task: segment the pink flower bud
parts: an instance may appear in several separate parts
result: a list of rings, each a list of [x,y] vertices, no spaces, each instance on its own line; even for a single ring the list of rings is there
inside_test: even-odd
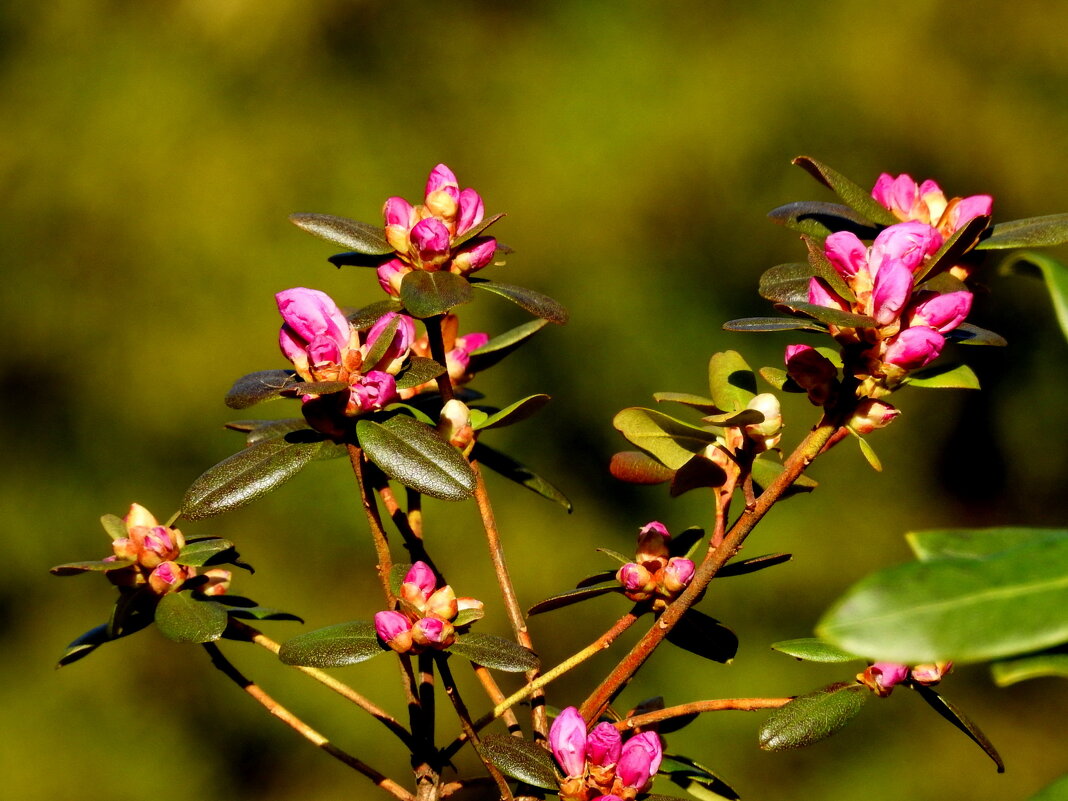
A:
[[[484,216],[484,206],[482,198],[474,189],[466,188],[461,191],[459,199],[459,216],[456,229],[457,235],[462,235],[472,228],[481,223]]]
[[[881,231],[874,241],[869,256],[869,269],[873,274],[882,269],[882,265],[890,261],[900,261],[911,271],[915,271],[927,258],[938,250],[942,243],[942,236],[938,230],[925,222],[911,221],[893,225]]]
[[[168,560],[158,565],[148,577],[148,582],[153,592],[158,595],[162,595],[178,590],[189,576],[187,569]]]
[[[321,291],[304,288],[295,288],[276,293],[276,301],[280,312],[293,340],[307,344],[319,337],[326,337],[335,342],[339,349],[347,347],[350,336],[350,326],[347,320],[330,297]]]
[[[844,311],[850,311],[849,304],[831,290],[824,280],[816,277],[811,277],[809,284],[807,302],[811,304],[838,309]]]
[[[663,570],[661,578],[662,588],[667,591],[669,595],[674,595],[682,591],[691,581],[695,572],[695,565],[693,561],[682,557],[672,557]]]
[[[638,535],[638,542],[636,552],[636,561],[647,566],[652,570],[659,569],[660,564],[667,558],[669,553],[668,546],[670,535],[666,527],[660,521],[651,521],[641,528]]]
[[[909,314],[909,326],[925,326],[944,334],[957,328],[964,320],[970,311],[973,295],[966,291],[958,291],[935,295],[923,293],[926,298],[913,305]]]
[[[433,168],[429,174],[425,189],[424,195],[427,197],[434,193],[443,189],[450,188],[459,189],[457,179],[455,175],[451,169],[443,163],[439,163]]]
[[[911,673],[912,680],[919,684],[927,686],[938,684],[946,674],[952,670],[953,663],[949,661],[930,664],[918,665],[912,668]]]
[[[976,217],[992,215],[993,198],[989,195],[975,195],[961,199],[951,206],[948,223],[952,231],[959,229]]]
[[[465,276],[481,269],[491,262],[497,249],[496,239],[492,237],[476,237],[464,246],[452,259],[452,271]]]
[[[896,685],[908,678],[909,670],[908,665],[886,662],[878,662],[871,665],[856,678],[865,685],[880,697],[885,697],[890,695]]]
[[[349,399],[344,413],[349,416],[355,416],[364,412],[383,408],[397,398],[395,377],[382,371],[372,370],[365,374],[354,376],[349,389]]]
[[[620,733],[611,723],[603,722],[594,727],[586,739],[586,759],[591,766],[610,767],[617,763],[621,754],[622,740]]]
[[[946,339],[940,334],[927,327],[912,327],[906,329],[891,340],[884,357],[885,361],[907,370],[917,369],[926,365],[938,357]]]
[[[138,560],[144,568],[152,569],[163,563],[177,558],[181,546],[172,535],[172,530],[159,526],[149,527],[135,527],[131,532],[131,537],[139,549]],[[181,534],[174,529],[174,533]]]
[[[397,226],[402,228],[406,231],[409,230],[414,223],[413,214],[414,209],[408,201],[400,197],[390,197],[385,203],[383,209],[383,214],[386,226]]]
[[[855,276],[861,269],[867,269],[868,261],[868,249],[855,234],[845,231],[833,233],[826,238],[824,245],[825,255],[842,277],[849,278]]]
[[[586,724],[575,706],[569,706],[560,712],[554,721],[549,732],[549,744],[554,757],[567,777],[581,777],[585,771],[586,753]]]
[[[366,341],[362,350],[366,354],[375,346],[378,340],[394,319],[399,321],[390,343],[383,355],[372,367],[393,374],[402,367],[403,361],[407,358],[409,350],[415,338],[415,332],[414,323],[411,317],[393,312],[389,312],[378,319],[366,334]]]
[[[128,537],[125,537],[113,540],[112,544],[114,556],[105,559],[129,561],[137,561],[140,550],[134,540]]]
[[[448,648],[455,640],[455,630],[451,623],[432,617],[425,617],[416,621],[412,626],[412,636],[413,642],[420,646],[441,649]]]
[[[412,624],[406,615],[395,611],[382,611],[375,614],[374,619],[374,624],[377,636],[386,646],[399,653],[406,653],[411,649],[413,641],[412,634]]]
[[[655,732],[649,731],[634,736],[624,743],[615,774],[625,788],[632,788],[639,792],[645,791],[659,768],[663,754],[659,736]]]
[[[395,297],[399,296],[401,281],[413,269],[399,259],[391,259],[384,264],[379,265],[377,272],[378,276],[378,284],[386,293]]]
[[[850,428],[859,434],[863,435],[888,426],[896,417],[900,415],[900,411],[890,404],[880,400],[866,399],[859,403],[853,415],[848,424]]]
[[[898,319],[899,314],[911,295],[913,276],[911,269],[902,261],[890,260],[882,264],[874,279],[873,296],[873,316],[878,323],[883,326],[889,325]]]
[[[831,361],[809,345],[791,345],[786,347],[785,358],[787,372],[791,379],[808,393],[810,401],[816,405],[823,405],[830,397],[837,381],[838,370]]]
[[[426,562],[416,561],[407,573],[402,583],[400,595],[403,599],[412,603],[422,609],[429,598],[434,592],[437,585],[437,579],[432,569]]]
[[[416,250],[421,261],[430,264],[440,263],[448,254],[450,247],[450,238],[449,231],[441,221],[433,217],[422,220],[413,227],[410,234],[411,241]]]
[[[456,599],[457,601],[457,605],[458,613],[463,611],[472,610],[480,612],[484,612],[484,602],[478,599],[469,597],[460,597]]]
[[[232,579],[232,575],[231,571],[221,568],[214,568],[207,570],[203,575],[209,580],[197,589],[201,594],[209,596],[219,596],[224,595],[228,592]]]
[[[646,600],[654,594],[656,587],[656,581],[653,573],[641,565],[634,563],[626,563],[617,572],[616,577],[623,587],[626,595],[629,599],[636,602]]]
[[[159,525],[155,517],[144,507],[134,502],[123,519],[128,531],[136,526],[141,526],[150,528]]]

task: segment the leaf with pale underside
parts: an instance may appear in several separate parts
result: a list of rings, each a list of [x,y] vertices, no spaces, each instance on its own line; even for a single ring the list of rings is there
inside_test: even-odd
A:
[[[860,660],[860,658],[818,638],[799,638],[774,643],[770,645],[772,649],[793,657],[801,661],[808,661],[824,663],[837,663]]]
[[[866,218],[848,206],[828,202],[810,201],[801,201],[782,205],[768,213],[768,217],[787,228],[822,240],[832,233],[843,231],[853,232],[859,239],[873,239],[879,234],[879,228],[875,226]]]
[[[614,454],[611,459],[609,469],[612,476],[618,479],[629,483],[649,485],[664,483],[672,479],[674,472],[644,452],[638,451],[627,451]]]
[[[307,232],[326,240],[349,248],[358,253],[369,255],[384,255],[392,253],[393,249],[386,239],[383,226],[369,224],[338,216],[314,213],[296,213],[289,216],[291,222]]]
[[[1059,245],[1068,242],[1068,213],[1061,213],[998,223],[992,228],[989,236],[982,240],[976,247],[981,250],[1049,246]]]
[[[743,332],[777,332],[798,330],[813,331],[826,333],[826,327],[812,320],[798,317],[752,317],[731,320],[722,324],[723,330]]]
[[[567,322],[569,317],[567,310],[558,301],[538,291],[523,287],[475,278],[471,280],[471,287],[495,294],[514,303],[535,316],[556,324],[563,324]]]
[[[716,353],[710,359],[708,370],[708,378],[711,397],[718,408],[726,412],[737,412],[743,410],[756,394],[756,380],[755,375],[742,356],[737,351],[730,350]]]

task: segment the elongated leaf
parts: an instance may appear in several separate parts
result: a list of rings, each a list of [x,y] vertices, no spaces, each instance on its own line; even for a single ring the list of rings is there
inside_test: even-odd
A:
[[[532,336],[549,324],[548,320],[539,318],[526,322],[490,339],[486,344],[472,352],[468,369],[472,373],[477,373],[489,368],[517,349]]]
[[[278,655],[283,664],[322,668],[340,667],[365,661],[389,650],[378,639],[373,623],[366,621],[353,621],[330,626],[301,634],[283,643]]]
[[[539,788],[556,791],[560,788],[553,759],[545,749],[532,742],[505,735],[490,734],[482,737],[482,750],[485,756],[499,769],[509,777]]]
[[[381,317],[390,312],[399,312],[402,307],[400,301],[393,298],[374,302],[363,307],[354,312],[347,314],[347,318],[351,326],[360,332],[372,327]]]
[[[854,293],[849,285],[828,258],[825,251],[825,244],[806,236],[801,236],[808,252],[808,260],[815,276],[819,277],[828,286],[841,298],[851,303],[856,300]]]
[[[763,367],[758,370],[759,375],[770,385],[775,389],[781,391],[799,393],[806,391],[795,383],[783,369],[774,367]]]
[[[87,572],[103,572],[125,568],[135,563],[130,560],[116,560],[112,561],[94,560],[66,563],[52,567],[49,572],[58,576],[78,575]]]
[[[401,321],[400,315],[392,318],[378,336],[364,357],[360,370],[361,374],[365,374],[371,370],[376,368],[393,342]]]
[[[607,570],[596,573],[579,580],[576,584],[576,588],[583,588],[592,586],[596,584],[602,583],[614,578],[616,570]]]
[[[109,624],[101,624],[89,630],[71,642],[65,649],[56,665],[57,669],[73,663],[87,656],[103,644],[136,633],[152,623],[152,615],[143,613],[138,613],[128,617],[125,625],[119,633],[112,635],[109,631]]]
[[[924,388],[980,389],[979,381],[973,370],[965,364],[955,366],[949,365],[930,367],[915,371],[908,376],[906,380],[909,385]]]
[[[492,635],[480,633],[468,633],[458,636],[449,648],[450,652],[483,666],[508,672],[524,672],[537,669],[541,664],[536,654],[512,641]]]
[[[737,792],[707,767],[685,756],[668,754],[664,754],[659,770],[659,775],[667,775],[672,782],[700,801],[737,801],[740,797]],[[665,731],[662,724],[660,730]]]
[[[237,555],[233,542],[220,538],[206,538],[188,542],[181,550],[176,562],[181,565],[194,566],[201,566],[220,563],[218,558],[232,555],[235,559]]]
[[[1032,266],[1038,270],[1045,282],[1052,301],[1055,313],[1063,335],[1068,340],[1068,266],[1043,254],[1030,251],[1025,251],[1012,256],[1000,265],[999,270],[1001,274],[1019,273],[1029,270]]]
[[[838,663],[858,660],[860,658],[818,638],[799,638],[771,644],[772,649],[788,655],[802,661],[810,661],[824,663]]]
[[[213,600],[223,606],[230,617],[243,619],[277,621],[283,620],[304,623],[303,619],[293,614],[276,609],[261,606],[251,599],[243,596],[225,594],[217,596],[211,596]]]
[[[755,409],[742,409],[741,411],[735,412],[728,412],[708,415],[702,418],[702,422],[711,425],[719,427],[736,427],[754,424],[763,422],[764,418],[763,413]]]
[[[840,231],[850,231],[861,239],[872,239],[879,233],[879,229],[871,224],[869,220],[848,206],[826,202],[800,201],[780,206],[768,213],[769,218],[785,227],[822,240],[832,233]]]
[[[1044,677],[1053,677],[1068,678],[1068,644],[1052,649],[996,662],[991,665],[993,677],[998,686],[1007,686],[1021,681]]]
[[[416,387],[433,380],[446,371],[436,360],[415,356],[411,356],[407,368],[397,378],[396,385],[397,389],[406,389]]]
[[[976,249],[1007,249],[1028,247],[1060,245],[1068,241],[1068,213],[1062,213],[999,223],[992,228],[990,235],[978,244]]]
[[[759,745],[762,750],[775,751],[806,747],[834,734],[846,725],[857,715],[870,694],[865,686],[855,683],[836,683],[799,697],[771,713],[759,731]]]
[[[597,551],[604,554],[621,565],[631,563],[633,559],[615,550],[601,547],[594,549]]]
[[[485,617],[485,613],[483,609],[475,608],[466,608],[459,611],[452,622],[457,630]]]
[[[498,213],[482,220],[479,224],[474,226],[466,231],[452,243],[453,247],[457,247],[479,235],[490,226],[505,216],[505,213]],[[510,249],[506,248],[510,253]]]
[[[213,601],[198,599],[191,591],[169,593],[161,598],[155,612],[155,622],[157,627],[164,636],[176,642],[185,643],[201,643],[217,640],[222,634],[228,623],[228,615],[223,607]]]
[[[882,463],[872,446],[862,436],[856,436],[861,452],[867,462],[876,472],[882,472]]]
[[[918,283],[931,273],[937,274],[948,269],[957,263],[964,254],[974,247],[981,233],[989,226],[990,216],[979,216],[972,219],[953,233],[943,244],[930,260],[921,269],[916,272],[914,280]]]
[[[116,515],[106,514],[100,517],[101,525],[112,540],[125,538],[128,534],[124,520]]]
[[[783,466],[779,463],[768,458],[759,458],[753,461],[752,470],[753,481],[762,489],[768,488],[783,470]],[[818,485],[816,481],[805,475],[801,475],[784,493],[784,498],[803,492],[811,492]]]
[[[684,613],[682,617],[668,635],[666,639],[673,644],[699,656],[719,663],[728,664],[734,659],[739,644],[737,636],[732,630],[713,618],[692,608]]]
[[[674,472],[643,452],[635,451],[618,452],[612,456],[609,468],[611,474],[617,479],[631,483],[651,485],[667,482],[673,477]]]
[[[475,488],[475,477],[467,461],[460,452],[443,440],[434,429],[405,415],[399,414],[380,424],[370,420],[360,420],[356,427],[357,437],[366,454],[387,476],[423,494],[445,500],[463,500],[472,496]]]
[[[852,313],[829,307],[806,303],[789,304],[789,308],[809,316],[823,323],[840,327],[869,328],[878,327],[878,323],[873,318],[866,315]]]
[[[557,324],[565,324],[569,317],[567,310],[557,301],[545,294],[523,287],[475,278],[471,280],[471,286],[500,296],[514,303],[535,316]]]
[[[319,452],[322,441],[292,441],[282,437],[259,442],[237,453],[204,472],[187,490],[181,506],[181,514],[190,520],[202,519],[233,510],[278,487],[306,466]]]
[[[932,291],[942,294],[951,292],[970,291],[967,285],[962,281],[951,273],[947,272],[940,272],[924,282],[916,284],[915,291]]]
[[[803,168],[819,181],[837,194],[847,205],[872,222],[883,225],[892,225],[899,221],[890,211],[874,200],[870,193],[828,166],[807,156],[798,156],[792,163]]]
[[[943,559],[905,564],[878,571],[855,585],[822,617],[816,634],[850,651],[870,658],[911,664],[947,660],[962,662],[999,658],[1049,647],[1068,641],[1068,539],[1056,539],[1009,550],[981,559]]]
[[[562,506],[570,513],[573,509],[570,500],[558,489],[545,479],[511,457],[486,445],[481,442],[477,442],[472,452],[472,459],[484,465],[500,475]]]
[[[982,749],[995,764],[999,773],[1004,772],[1005,766],[997,750],[982,731],[957,707],[930,687],[915,684],[914,688],[923,699],[937,712],[944,718],[965,734]]]
[[[809,283],[814,274],[814,269],[809,263],[789,263],[774,266],[763,273],[759,280],[758,289],[760,296],[770,301],[790,304],[807,302]]]
[[[1065,774],[1044,788],[1037,794],[1031,797],[1028,801],[1068,801],[1068,774]]]
[[[1068,541],[1068,529],[1021,527],[1008,526],[980,529],[941,529],[906,533],[906,540],[918,559],[925,561],[947,558],[954,559],[986,559],[1014,549],[1052,541]]]
[[[618,412],[613,420],[613,425],[628,441],[650,453],[672,470],[677,470],[689,461],[695,453],[716,441],[716,433],[699,428],[675,419],[655,410],[633,407]]]
[[[362,253],[355,251],[347,251],[329,256],[327,260],[336,267],[350,266],[363,267],[372,267],[377,268],[384,262],[384,254],[375,255]]]
[[[726,473],[723,468],[708,458],[700,454],[696,454],[676,471],[672,479],[669,491],[670,497],[677,497],[693,489],[722,486],[726,481]]]
[[[792,560],[792,554],[786,553],[773,553],[742,560],[732,561],[720,569],[715,578],[720,578],[743,575],[759,571]]]
[[[457,306],[468,302],[473,298],[467,279],[447,271],[431,272],[416,270],[404,275],[400,287],[400,299],[406,311],[412,316],[422,319],[445,313]]]
[[[1004,338],[993,332],[968,323],[963,323],[947,334],[947,338],[968,345],[981,345],[1003,347],[1008,344]]]
[[[267,370],[252,373],[237,379],[225,397],[225,402],[228,407],[234,409],[244,409],[264,401],[282,398],[281,391],[292,387],[300,382],[295,379],[295,373],[290,370]]]
[[[384,255],[392,253],[393,249],[385,238],[384,227],[361,222],[338,216],[314,213],[296,213],[289,216],[291,222],[309,233],[362,254],[373,255]]]
[[[744,359],[738,352],[731,350],[713,354],[709,363],[708,374],[710,393],[715,404],[725,412],[740,412],[756,394],[756,376]]]
[[[478,430],[487,429],[511,425],[528,418],[537,412],[549,402],[550,396],[543,394],[538,394],[524,398],[489,416],[477,426],[472,426]]]
[[[617,580],[612,580],[567,591],[550,597],[533,605],[527,612],[528,617],[557,609],[611,592],[622,592],[622,587]]]
[[[814,321],[802,318],[780,317],[753,317],[730,320],[722,324],[723,330],[745,332],[775,332],[797,330],[817,331],[822,333],[826,333],[826,327]]]
[[[687,393],[665,392],[658,392],[653,395],[654,400],[658,402],[671,402],[676,403],[708,413],[718,412],[718,408],[712,399],[697,395]]]

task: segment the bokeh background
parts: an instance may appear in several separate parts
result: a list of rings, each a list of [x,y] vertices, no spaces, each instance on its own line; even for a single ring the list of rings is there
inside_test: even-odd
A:
[[[290,211],[321,211],[376,221],[385,196],[419,197],[427,170],[443,160],[507,217],[494,231],[517,252],[492,276],[552,293],[572,310],[571,324],[545,332],[480,384],[492,401],[548,391],[555,402],[539,416],[492,439],[553,480],[575,501],[574,515],[500,480],[490,484],[523,602],[529,605],[605,565],[595,546],[629,551],[638,526],[655,517],[675,530],[709,521],[705,499],[616,484],[605,465],[622,443],[609,424],[618,408],[648,404],[654,390],[702,392],[709,353],[741,348],[754,365],[779,363],[786,336],[724,333],[721,321],[767,311],[754,289],[761,270],[799,257],[797,237],[763,218],[768,209],[791,200],[831,198],[788,160],[810,153],[867,185],[883,170],[936,178],[953,194],[992,193],[1000,220],[1068,210],[1068,6],[1054,0],[1027,3],[833,0],[817,4],[781,2],[567,0],[526,4],[252,0],[62,0],[0,5],[0,171],[6,334],[2,363],[6,476],[1,484],[5,578],[0,588],[0,713],[5,796],[23,801],[214,797],[268,801],[376,796],[370,785],[291,734],[225,681],[197,648],[174,646],[150,629],[57,673],[51,668],[66,642],[106,618],[113,592],[97,577],[54,580],[49,565],[108,552],[97,518],[139,501],[166,518],[199,472],[237,449],[221,399],[235,376],[282,365],[272,293],[294,285],[317,286],[352,306],[379,297],[373,273],[326,263],[334,249],[287,224]],[[816,465],[821,491],[786,503],[770,516],[747,552],[792,551],[795,561],[762,574],[717,583],[701,608],[736,628],[743,644],[727,668],[678,651],[657,656],[620,704],[662,692],[672,704],[695,698],[795,694],[850,675],[850,669],[799,664],[767,649],[771,641],[807,635],[822,610],[849,584],[877,566],[907,559],[904,531],[955,524],[1064,524],[1066,350],[1039,282],[986,270],[974,319],[1008,336],[1011,348],[968,350],[984,392],[902,392],[903,417],[873,441],[887,468],[875,475],[848,442]],[[1068,767],[1063,735],[1065,683],[1047,679],[996,690],[983,666],[963,666],[943,688],[1001,747],[1009,772],[998,777],[981,752],[908,693],[871,705],[844,734],[805,751],[768,755],[755,747],[759,714],[709,714],[670,739],[670,746],[712,766],[747,799],[1025,799]],[[310,628],[372,615],[378,606],[370,546],[344,462],[316,463],[279,491],[231,515],[181,526],[187,534],[231,537],[258,570],[235,589],[304,616]],[[403,779],[406,758],[367,718],[247,645],[227,648],[240,667],[343,747]],[[473,505],[428,502],[426,522],[443,567],[460,593],[494,597]],[[532,622],[544,660],[551,665],[589,641],[623,610],[614,596]],[[384,659],[338,672],[400,715],[394,668]],[[526,319],[516,307],[484,298],[464,311],[465,329],[500,331]],[[553,687],[554,704],[576,703],[620,650],[614,649]],[[789,400],[787,439],[794,442],[812,421],[811,407]],[[294,623],[265,624],[279,640],[302,630]],[[483,630],[506,632],[504,615],[492,611]]]

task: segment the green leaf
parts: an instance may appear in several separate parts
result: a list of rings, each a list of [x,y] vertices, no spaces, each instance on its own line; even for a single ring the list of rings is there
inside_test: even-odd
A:
[[[687,393],[665,392],[655,392],[653,398],[658,402],[669,402],[678,403],[688,407],[697,409],[705,413],[711,413],[720,411],[712,399],[697,395]]]
[[[164,595],[160,600],[155,612],[155,623],[162,634],[169,639],[181,643],[202,643],[216,640],[222,635],[228,623],[228,616],[224,608],[213,601],[198,599],[193,592],[181,591]]]
[[[873,318],[866,315],[852,313],[829,307],[806,303],[791,303],[790,308],[828,325],[834,325],[839,327],[870,328],[878,327],[878,323]]]
[[[700,454],[696,454],[677,470],[672,479],[669,493],[672,498],[677,497],[693,489],[713,487],[721,487],[726,481],[726,473],[723,468],[708,458]]]
[[[809,661],[825,663],[838,663],[858,660],[860,657],[842,650],[833,645],[818,638],[799,638],[771,644],[772,649],[788,655],[802,661]]]
[[[65,649],[56,665],[56,669],[73,663],[87,656],[105,643],[133,634],[152,623],[152,615],[139,613],[127,618],[127,624],[119,633],[112,635],[109,631],[109,624],[101,624],[89,630],[71,642]]]
[[[805,236],[801,236],[808,252],[808,260],[815,275],[821,279],[836,294],[848,302],[854,302],[856,298],[851,288],[826,255],[824,243]]]
[[[713,354],[709,363],[708,374],[710,394],[717,407],[726,412],[735,412],[743,410],[756,394],[756,376],[744,359],[738,352],[731,350]]]
[[[428,272],[421,270],[414,270],[403,277],[400,287],[400,299],[406,311],[414,317],[424,319],[445,313],[456,306],[469,302],[472,298],[470,285],[466,279],[448,271]]]
[[[61,564],[53,567],[48,572],[58,576],[65,576],[76,575],[86,572],[103,572],[125,568],[133,564],[132,560],[116,560],[112,561],[94,560],[88,560]]]
[[[327,260],[336,267],[340,268],[344,266],[369,267],[378,268],[384,261],[382,254],[376,255],[366,254],[355,251],[347,251],[329,256]]]
[[[473,278],[471,282],[471,286],[500,296],[514,303],[535,316],[556,324],[565,324],[569,317],[567,310],[557,301],[545,294],[523,287],[489,281],[485,279]]]
[[[871,445],[861,436],[855,435],[859,445],[862,454],[868,463],[876,472],[882,472],[882,465],[878,456]]]
[[[526,322],[488,340],[484,345],[472,352],[468,369],[472,373],[477,373],[489,368],[517,349],[532,336],[549,324],[548,320],[539,318]]]
[[[806,747],[834,734],[846,725],[857,715],[870,694],[867,688],[857,683],[836,683],[799,697],[771,713],[759,731],[759,745],[762,750],[775,751]]]
[[[736,561],[731,561],[717,572],[716,578],[722,578],[747,574],[790,561],[793,554],[785,553],[773,553]]]
[[[816,160],[806,156],[798,156],[792,163],[803,168],[821,183],[836,193],[847,205],[872,222],[883,225],[892,225],[898,222],[894,214],[873,199],[870,192],[865,190],[836,171]]]
[[[750,318],[741,318],[728,321],[722,324],[722,328],[728,331],[751,332],[774,332],[798,330],[805,330],[826,333],[826,327],[808,319],[785,317],[754,317]]]
[[[100,519],[101,524],[108,535],[113,540],[125,538],[128,534],[126,525],[123,519],[115,515],[109,514],[105,514]]]
[[[456,248],[477,236],[497,221],[505,216],[505,213],[498,213],[494,215],[484,219],[478,225],[474,226],[463,233],[463,235],[452,242],[452,246]]]
[[[360,373],[365,374],[376,368],[392,344],[401,321],[400,316],[395,316],[387,323],[385,328],[380,333],[364,357],[361,364]]]
[[[1045,282],[1052,301],[1055,313],[1063,335],[1068,339],[1068,266],[1043,254],[1025,251],[1013,255],[999,266],[1000,274],[1022,273],[1036,267]]]
[[[979,381],[973,370],[965,364],[959,365],[943,365],[925,368],[911,373],[906,379],[907,385],[925,388],[938,388],[971,389],[976,390],[980,389]]]
[[[930,687],[919,685],[913,685],[913,689],[937,712],[944,718],[965,734],[982,749],[997,767],[997,772],[1002,773],[1005,769],[1004,764],[996,749],[983,732],[957,707]]]
[[[1068,214],[1062,213],[999,223],[992,228],[989,236],[981,241],[975,248],[982,250],[1050,246],[1063,244],[1068,241]]]
[[[1058,538],[1004,551],[984,558],[944,558],[895,566],[878,571],[853,586],[822,618],[816,633],[845,649],[870,658],[911,664],[947,660],[963,662],[1001,658],[1057,645],[1068,640],[1068,538]]]
[[[680,556],[688,558],[693,558],[693,554],[704,540],[705,536],[705,532],[701,527],[692,526],[672,537],[667,546],[670,556]],[[716,575],[722,575],[722,570]]]
[[[296,615],[272,608],[261,606],[251,599],[241,596],[226,594],[212,597],[213,600],[223,606],[231,618],[246,619],[264,621],[277,621],[284,620],[304,623],[303,619]]]
[[[989,226],[990,216],[979,216],[972,219],[953,233],[942,245],[929,261],[915,273],[914,281],[919,284],[929,273],[937,274],[949,269],[958,262],[963,255],[974,247],[981,233]]]
[[[704,658],[723,664],[729,664],[735,657],[739,644],[737,636],[732,630],[715,619],[692,608],[685,612],[666,638],[671,643]]]
[[[622,586],[613,578],[612,580],[567,591],[550,597],[533,605],[527,612],[528,617],[557,609],[611,592],[622,592]]]
[[[672,470],[677,470],[689,461],[695,453],[717,440],[715,432],[693,426],[654,410],[637,407],[632,407],[618,412],[613,420],[613,425],[627,440],[651,454]]]
[[[458,629],[462,627],[467,626],[483,618],[485,615],[484,609],[472,608],[467,608],[459,611],[452,622],[453,626]]]
[[[559,489],[524,465],[507,455],[478,441],[472,451],[472,459],[487,467],[505,478],[514,482],[549,500],[559,504],[570,513],[572,509],[572,503]]]
[[[993,678],[997,685],[1003,687],[1023,681],[1043,677],[1053,677],[1068,678],[1068,645],[1063,645],[1056,648],[996,662],[991,665]]]
[[[1065,774],[1047,786],[1037,794],[1031,797],[1028,801],[1068,801],[1068,774]]]
[[[384,227],[356,221],[337,216],[313,213],[296,213],[289,216],[291,222],[309,233],[329,241],[349,248],[358,253],[369,255],[384,255],[392,253],[393,249],[385,238]]]
[[[832,233],[840,231],[850,231],[861,239],[874,239],[880,231],[866,218],[847,206],[824,202],[802,201],[787,204],[772,210],[768,215],[773,221],[788,228],[822,240]]]
[[[1002,554],[1011,550],[1051,541],[1055,542],[1068,540],[1068,529],[1021,527],[1008,526],[982,529],[941,529],[906,533],[906,540],[918,559],[925,561],[947,558],[954,559],[974,559],[979,560]]]
[[[753,463],[751,472],[754,481],[760,489],[766,488],[783,472],[783,466],[779,463],[768,458],[757,458]],[[818,485],[816,481],[805,475],[801,475],[784,493],[785,498],[803,492],[811,492]]]
[[[631,563],[633,559],[624,555],[621,553],[612,549],[600,547],[595,549],[597,551],[604,554],[621,565]]]
[[[489,734],[482,737],[481,747],[484,755],[507,776],[532,786],[555,791],[559,790],[559,782],[553,760],[547,751],[533,742],[506,735]]]
[[[536,654],[512,641],[492,635],[480,633],[468,633],[457,636],[455,642],[448,648],[450,652],[483,666],[509,672],[524,672],[537,669],[541,664]]]
[[[1003,347],[1008,344],[1004,338],[993,332],[968,323],[963,323],[947,334],[947,338],[956,341],[961,344]]]
[[[390,650],[379,642],[373,623],[366,621],[353,621],[337,624],[301,634],[283,643],[278,655],[283,664],[320,668],[341,667],[365,661]]]
[[[668,776],[672,782],[700,801],[737,801],[741,796],[707,767],[685,756],[668,754],[664,754],[659,769],[659,774]]]
[[[294,441],[280,437],[259,442],[231,456],[207,470],[193,482],[186,492],[181,505],[181,515],[188,519],[195,520],[210,517],[238,508],[279,486],[301,470],[317,456],[323,441]]]
[[[194,566],[202,566],[220,563],[219,557],[229,555],[237,558],[234,543],[228,540],[220,538],[206,538],[190,541],[182,548],[176,561],[179,565]]]
[[[783,369],[772,367],[761,367],[758,372],[763,379],[776,390],[797,393],[805,392],[805,390],[795,383]]]
[[[789,263],[775,266],[764,272],[759,279],[758,290],[761,297],[774,302],[784,303],[790,305],[794,303],[806,303],[808,299],[808,290],[810,281],[814,274],[814,268],[809,263]]]
[[[267,370],[252,373],[237,379],[225,397],[225,404],[232,409],[244,409],[264,401],[278,399],[282,390],[290,388],[300,383],[295,377],[295,373],[290,370]]]
[[[522,399],[511,404],[505,408],[490,415],[473,428],[477,430],[508,426],[529,418],[549,402],[551,396],[544,394],[537,394]]]
[[[636,451],[628,451],[615,453],[610,460],[609,470],[612,476],[622,481],[630,483],[650,485],[663,483],[672,479],[674,472],[644,452]]]
[[[398,375],[396,382],[397,389],[406,389],[419,386],[435,379],[444,373],[446,369],[434,360],[416,356],[412,356],[405,370]]]
[[[369,329],[382,317],[391,312],[399,312],[402,307],[399,300],[392,298],[374,302],[351,313],[346,316],[351,326],[360,332]]]
[[[444,500],[463,500],[472,496],[475,489],[475,477],[468,462],[459,451],[443,440],[435,430],[407,415],[399,414],[381,424],[367,419],[360,420],[356,427],[357,437],[367,456],[389,477],[420,493]]]

